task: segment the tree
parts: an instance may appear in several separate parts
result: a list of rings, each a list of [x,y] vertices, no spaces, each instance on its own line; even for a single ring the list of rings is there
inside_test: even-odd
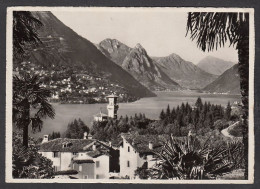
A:
[[[55,112],[51,104],[49,104],[48,99],[52,95],[51,91],[45,88],[41,87],[41,83],[38,76],[32,76],[27,74],[20,76],[14,76],[13,79],[13,121],[15,125],[19,128],[23,130],[23,146],[28,147],[28,131],[30,124],[33,132],[40,132],[42,128],[43,123],[42,119],[47,117],[54,118],[55,116]],[[32,109],[37,113],[33,113]]]
[[[22,143],[22,137],[23,136],[18,133],[13,133],[12,151],[12,174],[13,178],[27,178],[36,179],[53,178],[54,172],[52,165],[52,161],[38,153],[36,148],[37,142],[32,139],[34,138],[29,138],[29,140],[30,144],[28,148],[24,147]]]
[[[33,16],[31,12],[27,11],[14,11],[13,14],[13,49],[14,57],[18,59],[25,54],[25,46],[28,46],[28,44],[37,44],[41,43],[37,33],[37,29],[43,25],[38,19]]]
[[[164,110],[162,110],[160,114],[160,119],[163,120],[167,117],[166,116],[164,112]]]
[[[196,108],[198,108],[200,111],[203,105],[201,98],[202,97],[198,97],[198,98],[195,104]]]
[[[78,121],[76,118],[75,120],[68,124],[67,129],[64,133],[64,135],[66,138],[79,139],[83,139],[84,134],[85,132],[89,133],[90,131],[89,127],[79,118]]]
[[[230,102],[228,102],[225,113],[225,118],[228,120],[230,120],[231,114],[232,109],[231,108]]]
[[[187,34],[190,30],[192,40],[197,40],[197,46],[204,51],[206,50],[211,51],[218,47],[223,47],[228,40],[231,45],[235,46],[238,51],[238,60],[240,79],[240,83],[242,99],[243,107],[242,123],[243,127],[243,142],[245,146],[245,150],[244,154],[248,154],[248,92],[249,86],[248,82],[249,78],[249,13],[232,13],[200,12],[191,12],[188,14],[187,27]],[[247,180],[248,172],[248,168],[246,165],[245,177]],[[245,155],[246,163],[248,163],[247,155],[246,157]]]

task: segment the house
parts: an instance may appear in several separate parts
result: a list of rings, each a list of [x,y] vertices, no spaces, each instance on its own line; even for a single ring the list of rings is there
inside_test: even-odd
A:
[[[108,116],[100,111],[98,114],[94,115],[94,121],[100,122],[105,121],[108,119]]]
[[[81,179],[109,179],[110,173],[119,172],[119,151],[104,143],[93,139],[76,139],[60,138],[49,141],[45,135],[44,140],[45,140],[40,146],[39,153],[49,159],[53,162],[54,170],[57,171],[75,170],[79,173],[74,177]],[[86,135],[83,136],[86,137]]]
[[[142,135],[126,134],[122,134],[121,136],[123,140],[120,147],[120,176],[125,178],[136,179],[135,172],[136,171],[138,167],[142,167],[145,166],[149,168],[153,167],[156,163],[156,159],[154,154],[154,150],[159,152],[162,146],[161,140],[159,137],[161,136],[149,135]]]

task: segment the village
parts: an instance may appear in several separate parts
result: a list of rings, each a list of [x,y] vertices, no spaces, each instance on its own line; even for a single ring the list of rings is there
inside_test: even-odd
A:
[[[117,93],[120,102],[130,102],[136,100],[137,98],[133,96],[121,86],[118,84],[109,82],[104,78],[102,76],[91,74],[84,70],[80,71],[73,71],[63,66],[58,66],[53,64],[49,67],[37,65],[29,61],[25,61],[18,65],[14,67],[14,74],[35,74],[41,77],[42,87],[46,87],[53,91],[53,93],[50,99],[51,102],[70,104],[81,104],[106,103],[106,96],[113,92]]]
[[[66,172],[71,173],[70,178],[87,179],[117,179],[121,178],[130,179],[135,179],[139,178],[134,174],[138,167],[146,166],[146,168],[151,168],[156,162],[153,151],[155,150],[159,151],[160,147],[162,146],[159,142],[158,138],[150,137],[147,138],[145,135],[136,136],[129,134],[121,134],[122,141],[119,146],[113,146],[111,142],[107,143],[102,141],[96,140],[92,138],[91,134],[85,132],[82,139],[59,138],[49,141],[48,139],[48,135],[44,135],[42,143],[40,147],[39,153],[48,158],[53,162],[54,171],[62,173]],[[108,102],[107,108],[108,114],[100,113],[94,116],[94,121],[101,122],[109,119],[117,119],[117,112],[119,108],[117,102],[118,96],[114,95],[107,96]],[[60,178],[58,175],[56,178]]]

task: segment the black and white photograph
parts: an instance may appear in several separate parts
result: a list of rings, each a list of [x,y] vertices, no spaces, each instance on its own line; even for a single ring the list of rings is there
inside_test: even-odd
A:
[[[254,8],[212,8],[140,7],[10,7],[7,10],[7,33],[6,96],[6,182],[13,183],[164,183],[193,183],[250,184],[254,182],[254,47]]]

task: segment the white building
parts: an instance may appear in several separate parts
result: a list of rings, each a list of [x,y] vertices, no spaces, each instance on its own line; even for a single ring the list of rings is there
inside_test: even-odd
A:
[[[138,167],[142,167],[144,166],[148,168],[152,168],[156,163],[156,160],[153,151],[158,151],[161,149],[162,145],[159,141],[159,140],[158,136],[144,135],[122,134],[123,141],[120,147],[120,177],[128,178],[133,179],[139,179],[137,178],[139,177],[135,176],[135,171],[136,171]]]
[[[60,138],[49,141],[48,140],[46,135],[43,142],[40,147],[39,153],[49,159],[53,162],[54,170],[57,171],[75,170],[79,173],[73,176],[82,179],[109,179],[110,173],[119,172],[119,152],[108,145],[105,144],[93,139],[76,139]]]

